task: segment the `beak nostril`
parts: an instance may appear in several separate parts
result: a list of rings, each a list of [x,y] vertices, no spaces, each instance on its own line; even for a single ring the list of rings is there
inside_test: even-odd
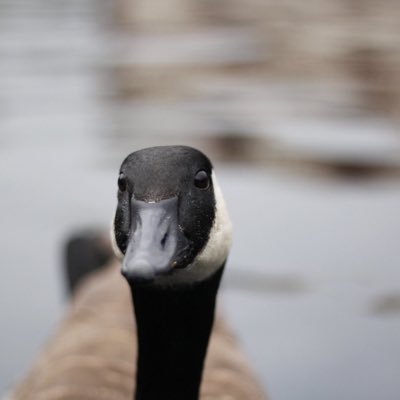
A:
[[[165,247],[166,242],[168,238],[168,230],[164,235],[161,241],[162,248],[163,247]]]

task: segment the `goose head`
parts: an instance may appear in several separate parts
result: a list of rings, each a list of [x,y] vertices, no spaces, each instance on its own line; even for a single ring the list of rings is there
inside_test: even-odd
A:
[[[111,235],[114,251],[122,261],[121,271],[129,283],[152,284],[182,284],[204,280],[225,264],[231,241],[231,224],[222,194],[211,162],[201,151],[185,146],[161,146],[139,150],[127,156],[120,167],[118,181],[118,202],[112,228]]]

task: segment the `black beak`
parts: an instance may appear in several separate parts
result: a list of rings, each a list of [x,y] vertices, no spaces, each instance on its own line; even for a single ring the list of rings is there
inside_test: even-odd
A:
[[[174,197],[154,203],[149,203],[142,201],[132,199],[130,216],[131,220],[128,244],[122,264],[122,273],[129,282],[150,282],[158,275],[164,275],[171,271],[176,265],[176,257],[187,245],[187,240],[179,228],[178,221],[178,198]]]

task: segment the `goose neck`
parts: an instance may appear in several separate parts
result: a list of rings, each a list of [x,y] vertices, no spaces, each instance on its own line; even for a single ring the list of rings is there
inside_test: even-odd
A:
[[[131,285],[131,289],[138,332],[138,352],[135,400],[158,400],[162,399],[187,400],[198,400],[204,360],[213,323],[216,297],[223,270],[223,266],[211,276],[202,282],[182,287]]]

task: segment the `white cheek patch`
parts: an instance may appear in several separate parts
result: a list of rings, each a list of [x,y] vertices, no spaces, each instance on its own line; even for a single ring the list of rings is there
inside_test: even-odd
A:
[[[111,245],[114,253],[118,259],[122,260],[124,256],[120,249],[119,248],[116,241],[115,228],[115,216],[112,220],[110,232],[110,235]]]
[[[223,196],[214,171],[212,171],[212,178],[215,200],[215,217],[213,225],[210,231],[209,237],[204,247],[189,266],[183,269],[178,269],[176,274],[157,278],[160,282],[164,281],[170,283],[186,283],[198,281],[205,279],[222,266],[228,256],[232,240],[232,226]],[[116,242],[114,220],[113,218],[110,234],[112,247],[115,254],[119,259],[123,259],[124,255],[119,248]]]
[[[195,275],[198,279],[205,278],[217,270],[224,263],[228,256],[232,240],[232,225],[221,190],[214,171],[213,170],[212,177],[215,199],[215,219],[209,235],[209,239],[201,252],[196,257],[191,265],[187,267],[187,271]]]

